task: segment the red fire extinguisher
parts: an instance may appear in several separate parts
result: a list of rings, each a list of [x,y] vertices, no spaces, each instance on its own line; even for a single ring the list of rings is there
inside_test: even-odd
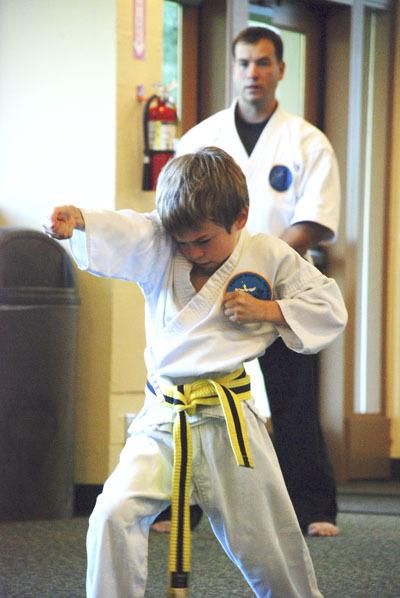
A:
[[[160,96],[155,94],[148,99],[144,107],[143,125],[144,129],[144,154],[143,177],[142,190],[155,190],[159,174],[162,168],[174,155],[174,142],[176,137],[177,121],[177,114],[175,106],[169,98]]]

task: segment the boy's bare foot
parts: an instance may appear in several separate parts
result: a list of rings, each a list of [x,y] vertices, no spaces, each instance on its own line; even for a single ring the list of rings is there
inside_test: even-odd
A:
[[[313,522],[308,526],[307,531],[307,535],[309,536],[330,537],[338,535],[340,533],[340,529],[334,524],[329,522]]]
[[[163,520],[159,521],[156,521],[156,522],[152,524],[151,529],[159,533],[169,533],[171,529],[171,521],[167,520]]]

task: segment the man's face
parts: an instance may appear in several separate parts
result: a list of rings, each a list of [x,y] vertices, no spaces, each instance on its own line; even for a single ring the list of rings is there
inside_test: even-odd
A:
[[[234,82],[241,101],[245,104],[263,107],[275,100],[275,94],[278,83],[284,77],[284,63],[277,60],[273,43],[267,39],[262,39],[254,44],[249,44],[241,42],[237,43],[235,50],[235,54],[233,76]]]
[[[196,229],[191,229],[174,236],[174,238],[178,246],[180,253],[196,266],[197,270],[206,275],[211,275],[227,260],[235,248],[238,238],[240,229],[244,226],[247,219],[247,209],[232,226],[230,233],[224,227],[209,221],[204,222]]]

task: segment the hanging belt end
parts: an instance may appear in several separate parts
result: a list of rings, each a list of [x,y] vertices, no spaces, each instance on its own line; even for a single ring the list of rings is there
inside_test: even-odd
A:
[[[168,598],[187,598],[189,594],[188,593],[188,585],[189,577],[188,573],[172,573],[170,577],[170,586],[168,592]]]
[[[188,588],[169,588],[168,593],[168,598],[186,598],[189,596],[188,592]]]

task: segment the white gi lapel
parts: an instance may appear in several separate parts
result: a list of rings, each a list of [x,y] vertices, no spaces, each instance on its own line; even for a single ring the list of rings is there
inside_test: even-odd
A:
[[[237,244],[230,257],[208,280],[199,292],[195,292],[190,282],[190,272],[192,265],[180,254],[175,255],[172,271],[173,278],[172,285],[173,296],[166,297],[166,301],[175,303],[175,314],[168,322],[168,315],[171,315],[171,303],[165,311],[164,333],[173,335],[184,332],[203,319],[207,319],[211,310],[216,308],[220,309],[221,297],[228,279],[239,261],[242,249],[244,238],[248,235],[247,231],[242,231]]]

